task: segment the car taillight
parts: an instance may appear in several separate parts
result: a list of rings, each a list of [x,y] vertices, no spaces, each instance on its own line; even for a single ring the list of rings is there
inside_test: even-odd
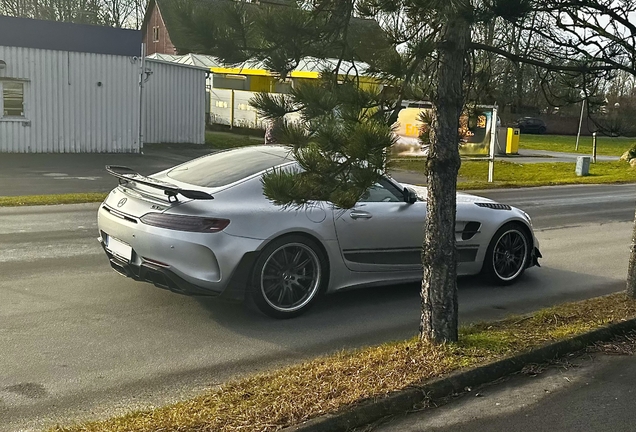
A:
[[[182,231],[194,232],[213,233],[221,231],[229,225],[230,220],[224,219],[196,217],[191,216],[173,215],[158,213],[148,213],[140,218],[141,222],[145,224],[157,227]]]

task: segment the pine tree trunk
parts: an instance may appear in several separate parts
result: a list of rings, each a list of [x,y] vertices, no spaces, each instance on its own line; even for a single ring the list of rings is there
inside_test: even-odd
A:
[[[626,291],[628,295],[632,298],[636,299],[636,240],[636,217],[635,215],[634,226],[632,236],[631,248],[628,270]]]
[[[428,197],[423,249],[423,278],[421,295],[422,307],[420,329],[420,338],[438,343],[457,340],[458,336],[457,274],[457,258],[455,242],[456,196],[457,174],[461,163],[458,149],[459,137],[458,131],[460,115],[464,104],[463,83],[464,60],[470,36],[470,28],[468,23],[461,18],[449,19],[445,27],[443,44],[440,50],[437,90],[434,100],[434,112],[432,124],[432,144],[427,163],[428,173]]]

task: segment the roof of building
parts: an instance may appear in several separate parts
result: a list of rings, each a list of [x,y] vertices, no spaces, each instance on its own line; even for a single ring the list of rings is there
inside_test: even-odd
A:
[[[376,20],[370,19],[352,18],[349,29],[349,43],[359,60],[372,64],[377,57],[387,50],[393,49],[385,37],[385,33]],[[157,3],[171,40],[180,55],[195,52],[203,51],[192,39],[190,35],[191,30],[183,27],[179,22],[179,18],[173,11],[171,4],[174,0],[150,0],[148,7],[149,12]],[[290,4],[295,4],[294,0],[261,0],[252,2],[245,2],[244,6],[249,8],[264,7],[283,7]],[[216,8],[234,0],[196,0],[197,4],[209,5],[210,8]],[[147,11],[143,27],[145,28],[150,15]]]
[[[180,67],[194,69],[204,72],[209,72],[211,68],[187,62],[179,62],[171,60],[169,55],[161,54],[155,54],[146,57],[146,61],[152,63],[158,63],[167,65],[175,67]]]
[[[0,15],[0,45],[18,47],[90,53],[129,56],[139,56],[141,53],[142,35],[141,31],[101,26],[12,17]]]
[[[224,67],[223,63],[217,58],[209,55],[197,54],[175,55],[159,53],[155,53],[147,57],[150,59],[155,59],[169,62],[202,67],[209,69],[215,67]]]
[[[149,59],[201,67],[206,68],[216,73],[224,73],[250,75],[274,75],[266,69],[265,63],[255,60],[248,61],[238,65],[225,65],[221,60],[214,56],[198,54],[174,55],[156,53],[148,56]],[[298,66],[290,73],[291,78],[317,78],[324,70],[334,71],[339,63],[337,59],[322,59],[311,57],[305,57],[300,61]],[[340,62],[339,75],[349,75],[353,76],[357,73],[364,77],[369,68],[368,64],[361,62],[355,62],[355,69],[350,62]]]

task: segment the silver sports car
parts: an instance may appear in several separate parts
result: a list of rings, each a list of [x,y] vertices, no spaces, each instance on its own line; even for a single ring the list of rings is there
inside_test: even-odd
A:
[[[322,293],[353,287],[392,284],[422,280],[421,249],[426,208],[426,188],[403,185],[388,177],[375,184],[351,210],[340,209],[327,202],[315,202],[300,209],[282,209],[263,196],[262,175],[273,168],[298,168],[288,148],[283,146],[255,146],[210,154],[147,177],[124,167],[106,167],[121,183],[107,197],[98,211],[99,239],[114,270],[130,278],[183,294],[218,296],[242,300],[247,293],[264,313],[280,319],[295,316],[306,311]],[[539,252],[530,217],[522,210],[472,195],[457,194],[456,240],[459,260],[458,273],[462,275],[488,274],[495,283],[506,284],[518,279],[528,267],[538,264]]]

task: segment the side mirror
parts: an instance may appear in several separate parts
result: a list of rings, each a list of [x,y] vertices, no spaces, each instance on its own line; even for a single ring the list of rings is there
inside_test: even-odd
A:
[[[410,204],[412,204],[418,201],[418,198],[415,192],[405,187],[403,190],[403,193],[404,201]]]

